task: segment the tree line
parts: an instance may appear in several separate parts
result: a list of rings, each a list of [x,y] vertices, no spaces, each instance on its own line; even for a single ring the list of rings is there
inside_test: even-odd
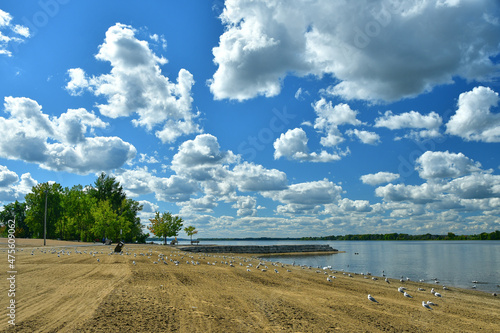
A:
[[[489,233],[484,232],[479,234],[467,235],[456,235],[450,231],[445,235],[433,235],[429,233],[418,235],[412,235],[404,233],[373,234],[362,234],[334,235],[319,237],[303,237],[299,240],[500,240],[500,232],[499,230]]]
[[[48,182],[37,184],[25,197],[25,202],[14,202],[4,206],[4,210],[0,214],[0,235],[7,234],[6,221],[15,219],[16,223],[15,236],[21,238],[44,238],[44,222],[46,213],[46,237],[52,239],[90,241],[106,239],[110,239],[114,242],[121,240],[128,242],[135,242],[144,243],[149,234],[144,235],[138,214],[144,208],[138,202],[127,197],[122,187],[116,179],[101,173],[93,184],[88,186],[76,185],[71,188],[63,188],[60,184]]]

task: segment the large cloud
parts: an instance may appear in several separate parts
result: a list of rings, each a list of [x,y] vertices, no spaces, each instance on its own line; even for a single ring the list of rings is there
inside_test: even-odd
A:
[[[115,169],[120,167],[135,157],[136,151],[132,145],[117,137],[86,136],[88,132],[92,133],[95,128],[102,128],[108,125],[93,114],[84,109],[70,110],[56,118],[51,119],[42,112],[42,107],[34,100],[27,98],[5,97],[4,109],[10,117],[6,118],[0,117],[0,129],[4,134],[0,144],[0,157],[36,163],[46,169],[84,174]]]
[[[110,73],[92,77],[88,77],[81,68],[73,68],[68,71],[70,78],[66,88],[72,95],[78,95],[87,89],[97,96],[102,96],[107,99],[107,104],[98,105],[101,114],[112,118],[128,116],[137,114],[140,118],[132,120],[134,124],[145,127],[148,131],[161,126],[155,133],[162,142],[172,142],[182,135],[197,133],[201,131],[199,127],[194,121],[197,116],[192,110],[192,102],[191,89],[194,83],[193,75],[183,68],[179,71],[176,83],[171,82],[168,77],[162,75],[160,66],[165,64],[167,60],[154,54],[150,48],[148,42],[135,38],[135,30],[129,26],[118,23],[108,29],[104,43],[100,47],[95,59],[110,62],[112,68]]]
[[[25,38],[30,37],[30,32],[28,28],[24,26],[20,25],[15,25],[11,23],[13,18],[11,14],[0,9],[0,55],[12,56],[12,52],[9,48],[9,44],[23,42]],[[4,33],[7,32],[7,34]]]
[[[219,67],[209,82],[210,88],[216,99],[228,99],[244,100],[260,95],[273,96],[280,93],[282,81],[289,74],[300,76],[311,74],[319,76],[330,73],[339,82],[325,91],[347,99],[380,100],[391,101],[413,96],[432,89],[436,85],[452,83],[454,77],[459,76],[471,80],[479,80],[498,75],[498,66],[492,63],[491,58],[499,53],[500,29],[497,18],[499,14],[499,2],[490,0],[445,2],[436,0],[416,1],[396,1],[392,0],[336,2],[325,0],[300,1],[228,0],[220,17],[226,31],[220,36],[219,45],[213,49],[214,61]]]
[[[158,200],[174,202],[179,202],[185,211],[188,207],[205,212],[217,206],[217,201],[236,202],[243,206],[242,202],[248,202],[248,199],[241,199],[237,192],[253,192],[278,191],[288,188],[286,174],[275,169],[267,169],[262,166],[247,162],[240,163],[240,157],[229,151],[221,151],[217,138],[209,134],[200,134],[192,140],[188,140],[181,144],[171,163],[170,169],[176,173],[168,177],[157,177],[145,167],[132,170],[120,170],[116,172],[117,178],[131,196],[136,196],[151,193],[155,193]]]
[[[194,140],[187,140],[180,145],[179,150],[174,156],[172,162],[172,168],[177,174],[186,175],[191,178],[199,181],[213,179],[216,175],[216,170],[221,169],[224,164],[231,164],[237,162],[237,156],[230,151],[225,152],[221,151],[217,138],[209,134],[202,134],[197,136]]]
[[[457,178],[475,172],[481,171],[481,164],[472,160],[461,153],[455,154],[457,153],[427,151],[416,160],[417,163],[416,168],[418,171],[421,178],[426,179]]]
[[[500,113],[491,113],[491,107],[498,107],[499,98],[498,93],[487,87],[480,86],[475,88],[471,91],[460,94],[456,113],[452,116],[447,124],[447,133],[459,136],[468,141],[500,142]]]

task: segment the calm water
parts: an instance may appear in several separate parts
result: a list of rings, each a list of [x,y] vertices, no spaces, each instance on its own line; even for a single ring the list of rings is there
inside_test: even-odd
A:
[[[332,266],[334,269],[357,273],[365,273],[369,272],[376,276],[381,276],[383,270],[389,278],[409,277],[413,282],[422,279],[426,282],[434,283],[434,277],[440,281],[440,285],[452,286],[469,289],[474,285],[471,281],[478,281],[476,290],[500,293],[500,241],[355,241],[226,241],[213,242],[222,245],[248,245],[327,244],[336,249],[347,252],[332,255],[292,256],[281,256],[265,257],[270,261],[277,261],[290,264],[294,262],[300,265],[321,266]]]

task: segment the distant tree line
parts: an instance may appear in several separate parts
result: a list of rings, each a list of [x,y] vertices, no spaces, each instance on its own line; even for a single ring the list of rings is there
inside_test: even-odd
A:
[[[499,230],[489,233],[484,232],[479,234],[467,235],[455,235],[454,233],[450,232],[445,235],[433,235],[429,233],[420,235],[412,235],[404,233],[375,234],[352,234],[335,236],[335,235],[319,237],[303,237],[299,240],[500,240],[500,232]]]
[[[198,238],[198,240],[203,241],[276,241],[285,241],[292,240],[290,241],[297,240],[301,240],[306,238],[301,238],[293,237],[295,238],[285,237],[287,238],[279,237],[247,237],[245,238]]]
[[[60,184],[47,182],[38,184],[25,196],[25,202],[16,202],[5,205],[3,210],[0,214],[0,235],[7,235],[6,222],[15,218],[16,224],[15,236],[21,238],[43,238],[44,232],[44,221],[46,213],[46,224],[47,238],[52,239],[89,241],[100,240],[104,238],[110,239],[114,242],[119,241],[144,243],[148,235],[143,233],[138,214],[143,208],[138,202],[127,197],[118,181],[102,172],[93,185],[84,186],[76,185],[71,188],[63,188]]]

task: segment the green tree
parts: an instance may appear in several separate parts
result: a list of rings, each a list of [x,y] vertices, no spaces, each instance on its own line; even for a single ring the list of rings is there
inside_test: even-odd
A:
[[[26,222],[26,203],[19,203],[17,200],[13,203],[11,203],[4,206],[3,211],[0,212],[0,222],[4,225],[10,220],[15,220],[15,237],[24,238],[31,236],[30,230]],[[0,232],[0,234],[6,233],[7,229],[5,228],[4,232]]]
[[[63,212],[63,218],[68,227],[67,239],[78,239],[82,241],[93,241],[95,237],[92,231],[93,226],[95,221],[92,213],[97,205],[97,199],[89,195],[88,192],[83,189],[82,185],[74,185],[71,189],[65,188],[62,202]]]
[[[120,240],[122,233],[125,234],[130,232],[130,223],[124,217],[120,216],[114,212],[109,201],[100,201],[92,212],[95,221],[94,225],[92,229],[93,233],[100,238],[103,237],[110,239],[114,242]]]
[[[185,227],[184,230],[187,235],[191,237],[191,243],[192,241],[192,237],[193,235],[198,233],[198,231],[194,229],[196,228],[193,226],[187,226],[189,227]]]
[[[38,184],[32,188],[32,192],[27,194],[25,197],[25,201],[27,206],[26,217],[26,223],[34,237],[43,238],[44,232],[45,201],[47,196],[47,217],[46,222],[47,234],[47,238],[57,238],[57,235],[60,235],[64,233],[64,225],[61,224],[62,210],[61,204],[62,188],[60,184],[56,183],[51,184],[47,182]]]
[[[95,180],[93,188],[91,185],[88,189],[89,194],[100,202],[104,201],[108,201],[111,205],[112,209],[117,212],[121,209],[122,203],[126,198],[126,196],[120,183],[113,177],[107,176],[104,172]]]
[[[123,230],[122,239],[126,242],[135,242],[144,243],[147,236],[143,232],[141,223],[140,219],[137,215],[144,207],[138,202],[134,200],[130,199],[123,199],[121,207],[119,213],[120,218],[124,219],[124,223],[128,224],[128,228]],[[127,232],[124,231],[127,230]]]
[[[128,242],[136,241],[144,242],[147,236],[143,233],[140,219],[136,215],[144,208],[138,202],[127,198],[120,183],[113,177],[108,176],[102,172],[95,182],[93,186],[89,186],[87,190],[91,197],[95,198],[97,200],[98,204],[106,201],[110,204],[111,209],[116,215],[116,221],[120,221],[122,234],[120,236],[121,239]],[[103,235],[98,236],[100,239]]]
[[[154,218],[150,219],[151,225],[148,229],[154,234],[158,237],[164,238],[164,244],[165,246],[167,237],[172,237],[177,236],[180,230],[182,229],[183,221],[179,216],[172,216],[172,214],[168,212],[163,213],[161,216],[159,212],[156,212]]]

